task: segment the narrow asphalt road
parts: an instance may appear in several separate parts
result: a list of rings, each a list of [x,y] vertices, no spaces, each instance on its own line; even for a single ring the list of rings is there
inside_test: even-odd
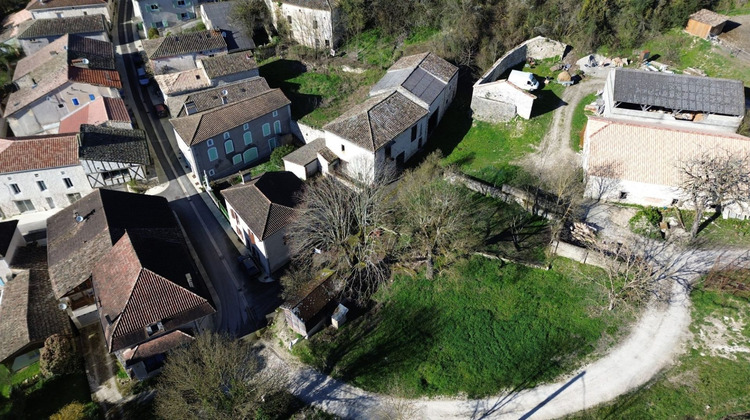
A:
[[[125,70],[122,78],[132,98],[131,105],[142,123],[140,128],[146,131],[147,137],[169,185],[160,195],[170,200],[170,206],[178,216],[201,263],[216,294],[214,298],[219,300],[220,313],[214,329],[235,336],[243,336],[265,325],[265,314],[273,310],[279,303],[277,298],[279,287],[278,283],[262,284],[247,277],[236,261],[239,255],[238,248],[210,208],[204,193],[198,193],[185,171],[165,129],[165,123],[154,116],[149,94],[138,84],[133,61],[134,55],[139,53],[135,43],[132,2],[124,0],[118,2],[118,17],[113,37],[114,43],[120,46]]]

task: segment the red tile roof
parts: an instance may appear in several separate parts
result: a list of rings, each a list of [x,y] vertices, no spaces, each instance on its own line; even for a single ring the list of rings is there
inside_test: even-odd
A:
[[[78,152],[78,143],[75,135],[53,135],[26,137],[6,139],[0,139],[0,173],[8,173],[43,169],[79,165]]]
[[[124,102],[121,98],[117,98],[99,97],[94,101],[87,104],[62,119],[58,131],[61,133],[74,133],[79,132],[81,124],[100,125],[109,121],[124,122],[131,122],[127,109]]]
[[[70,81],[104,86],[120,89],[122,85],[119,73],[113,70],[109,70],[89,69],[71,66],[69,67],[68,78]]]

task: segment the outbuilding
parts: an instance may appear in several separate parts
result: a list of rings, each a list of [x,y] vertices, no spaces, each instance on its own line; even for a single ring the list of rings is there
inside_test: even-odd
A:
[[[717,36],[722,32],[728,17],[706,9],[702,9],[690,16],[685,30],[690,34],[704,39],[710,36]]]

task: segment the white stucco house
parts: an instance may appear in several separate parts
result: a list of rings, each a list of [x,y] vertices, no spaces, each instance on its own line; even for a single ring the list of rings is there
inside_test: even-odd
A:
[[[27,5],[26,9],[31,12],[33,19],[47,19],[80,16],[95,15],[99,14],[104,16],[107,22],[111,22],[110,12],[107,0],[34,0]]]
[[[26,56],[30,56],[54,41],[67,34],[73,34],[101,41],[109,41],[108,28],[108,24],[104,16],[100,14],[95,15],[60,17],[32,20],[28,26],[18,34],[17,39]]]
[[[152,28],[160,29],[160,32],[192,20],[196,18],[196,0],[132,0],[135,20],[141,21],[145,32]]]
[[[0,139],[0,212],[2,217],[11,217],[22,213],[62,208],[89,194],[92,190],[78,156],[78,142],[75,134],[6,139]]]
[[[267,172],[259,177],[245,183],[235,185],[222,191],[232,228],[241,240],[250,250],[252,256],[267,275],[270,275],[290,261],[289,248],[284,237],[289,226],[296,214],[295,209],[300,203],[300,195],[303,186],[301,180],[290,172]]]
[[[227,54],[227,45],[220,31],[208,30],[163,37],[141,41],[152,70],[155,75],[165,74],[196,69],[198,59]]]
[[[341,12],[340,8],[335,0],[285,0],[279,1],[265,0],[272,15],[274,26],[286,25],[291,32],[292,39],[302,45],[312,48],[324,50],[333,50],[342,42]]]
[[[370,91],[371,97],[361,104],[350,109],[334,120],[324,126],[323,146],[319,140],[312,141],[284,159],[286,169],[305,179],[319,170],[325,173],[335,168],[351,178],[367,182],[375,180],[390,166],[398,170],[424,146],[435,129],[455,96],[459,69],[431,52],[401,58],[390,68],[386,74]]]

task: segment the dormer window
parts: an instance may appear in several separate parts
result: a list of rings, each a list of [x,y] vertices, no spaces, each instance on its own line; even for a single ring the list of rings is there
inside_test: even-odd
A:
[[[150,337],[156,334],[160,333],[164,331],[164,327],[162,322],[158,320],[158,322],[148,325],[146,328],[147,335]]]

